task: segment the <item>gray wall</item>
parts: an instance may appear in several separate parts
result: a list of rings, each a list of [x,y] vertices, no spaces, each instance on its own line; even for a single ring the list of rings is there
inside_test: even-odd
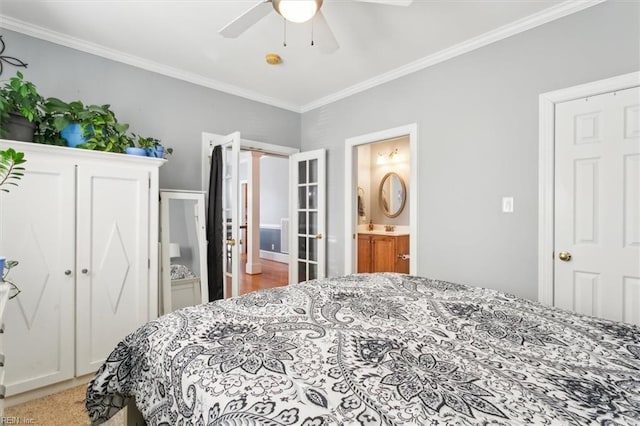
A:
[[[0,29],[9,53],[28,63],[30,67],[23,71],[26,79],[33,82],[44,97],[59,97],[65,101],[80,100],[87,104],[110,104],[118,119],[131,125],[130,130],[138,134],[159,138],[165,146],[174,147],[174,153],[160,170],[160,186],[164,188],[185,189],[200,189],[201,132],[226,134],[239,130],[243,138],[292,147],[299,147],[300,137],[300,118],[299,114],[192,84],[10,31]],[[5,65],[2,80],[15,75],[16,67]]]
[[[537,299],[537,215],[538,95],[549,91],[640,70],[640,4],[636,2],[607,2],[569,16],[304,114],[302,118],[302,150],[328,148],[328,274],[332,275],[344,273],[344,142],[347,138],[414,122],[418,123],[419,148],[418,159],[418,253],[418,274],[506,291],[532,299]],[[501,214],[501,196],[514,196],[515,213]]]
[[[289,186],[289,162],[288,158],[284,158],[271,156],[263,156],[260,160],[260,223],[262,225],[275,225],[280,226],[281,219],[289,217],[289,198],[287,189]]]
[[[86,103],[110,103],[121,121],[130,123],[132,131],[157,138],[177,151],[160,171],[161,187],[195,189],[200,187],[200,143],[202,131],[224,134],[240,129],[243,138],[311,150],[328,148],[328,275],[344,274],[344,142],[347,138],[414,122],[419,125],[418,215],[418,274],[498,289],[535,299],[537,290],[537,182],[538,94],[640,69],[640,5],[636,2],[610,1],[315,110],[301,115],[156,74],[2,29],[9,53],[31,64],[24,76],[36,84],[42,94],[69,100],[81,99]],[[515,196],[515,213],[508,215],[500,213],[501,196]],[[6,66],[3,78],[14,74],[15,68]]]

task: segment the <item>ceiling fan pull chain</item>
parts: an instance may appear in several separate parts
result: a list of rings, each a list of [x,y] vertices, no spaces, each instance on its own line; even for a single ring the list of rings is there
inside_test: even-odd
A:
[[[283,18],[284,29],[283,40],[283,46],[285,47],[287,46],[286,39],[286,19]]]

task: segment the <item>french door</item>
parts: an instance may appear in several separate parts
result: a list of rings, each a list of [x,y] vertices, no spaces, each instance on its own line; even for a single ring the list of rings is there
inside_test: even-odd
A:
[[[239,296],[240,252],[239,248],[240,234],[240,188],[239,177],[240,147],[241,141],[239,132],[235,132],[225,137],[221,142],[223,162],[222,205],[222,226],[225,251],[223,256],[224,298]]]
[[[289,156],[289,248],[289,282],[294,283],[302,281],[325,277],[326,271],[326,188],[326,153],[324,149],[294,154],[295,149],[251,141],[243,141],[238,131],[225,136],[205,134],[204,142],[205,152],[209,152],[213,146],[221,145],[223,153],[222,224],[225,253],[223,252],[224,298],[240,295],[240,257],[241,253],[240,240],[241,210],[242,194],[239,176],[241,150],[257,151]],[[209,172],[203,167],[203,188]]]
[[[326,273],[326,193],[326,153],[324,149],[290,155],[290,203],[291,209],[289,278],[290,284],[315,279],[324,278]]]

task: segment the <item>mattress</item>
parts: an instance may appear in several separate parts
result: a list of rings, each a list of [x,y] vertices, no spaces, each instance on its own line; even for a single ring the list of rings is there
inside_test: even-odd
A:
[[[640,331],[638,327],[574,314],[496,291],[420,277],[397,274],[356,274],[265,290],[177,311],[146,324],[119,343],[88,386],[86,405],[93,423],[103,423],[133,398],[148,425],[254,424],[259,425],[380,425],[573,424],[631,425],[640,423]]]

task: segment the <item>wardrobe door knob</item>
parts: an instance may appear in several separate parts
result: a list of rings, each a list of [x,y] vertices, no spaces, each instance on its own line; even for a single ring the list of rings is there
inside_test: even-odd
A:
[[[87,274],[88,273],[88,269],[84,268],[80,271],[84,274]]]
[[[64,274],[68,276],[72,274],[72,271],[70,270],[65,270]]]
[[[568,262],[572,259],[572,257],[571,253],[565,251],[561,251],[558,256],[561,261]]]

